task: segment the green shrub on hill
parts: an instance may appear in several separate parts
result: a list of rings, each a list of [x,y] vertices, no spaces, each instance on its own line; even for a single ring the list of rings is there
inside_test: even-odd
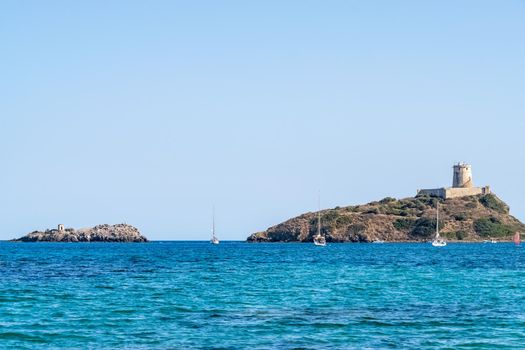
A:
[[[353,221],[351,216],[345,215],[340,215],[336,220],[336,225],[339,226],[343,226],[351,224]]]
[[[420,196],[416,197],[416,199],[419,203],[424,205],[426,206],[430,206],[435,207],[437,202],[441,202],[443,201],[441,198],[428,196],[429,195],[423,195],[425,196]]]
[[[463,231],[459,231],[455,232],[456,239],[461,240],[462,240],[467,237],[467,233]]]
[[[345,226],[351,224],[352,220],[351,216],[347,215],[342,215],[337,212],[338,211],[333,210],[321,216],[321,220],[323,224],[324,223],[328,225],[336,228],[341,226]],[[317,223],[317,219],[312,219],[311,224],[315,223],[316,225]]]
[[[415,220],[412,219],[402,218],[395,221],[394,220],[393,226],[398,230],[410,230],[415,224]]]
[[[453,217],[456,221],[465,221],[467,219],[465,215],[463,214],[454,214]]]
[[[379,209],[375,207],[368,209],[363,212],[365,214],[379,214]]]
[[[498,199],[492,194],[488,194],[481,197],[480,196],[479,202],[484,206],[489,209],[493,210],[499,213],[506,214],[510,211],[509,210],[508,206]]]
[[[414,226],[410,233],[413,236],[420,238],[422,237],[425,238],[431,237],[435,231],[436,227],[436,219],[424,218],[420,218],[415,221]],[[440,226],[442,226],[442,222],[440,220]]]
[[[396,200],[395,198],[390,197],[386,197],[379,201],[380,204],[387,204],[393,202],[397,201]]]
[[[411,200],[407,201],[404,201],[399,204],[401,204],[400,208],[403,209],[408,209],[417,208],[417,203],[415,201]]]
[[[359,211],[357,206],[349,206],[343,209],[346,211],[349,212],[357,212]]]
[[[411,211],[404,210],[393,207],[387,207],[382,209],[382,213],[389,215],[404,216],[409,216],[411,213]]]
[[[467,202],[469,203],[465,204],[465,207],[469,209],[473,209],[477,208],[477,203],[475,202]]]
[[[462,231],[453,231],[451,232],[444,232],[440,233],[442,236],[448,239],[457,240],[461,240],[465,239],[468,235],[466,232]]]
[[[322,221],[327,222],[331,222],[336,220],[339,216],[339,214],[335,211],[331,211],[323,215],[322,216]]]
[[[491,217],[489,218],[481,218],[474,221],[474,229],[480,236],[485,237],[500,237],[507,236],[511,235],[513,231],[512,227],[501,223],[497,218]]]

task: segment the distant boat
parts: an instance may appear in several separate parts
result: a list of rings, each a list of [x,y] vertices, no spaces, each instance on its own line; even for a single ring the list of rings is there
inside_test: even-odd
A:
[[[215,230],[215,210],[213,207],[213,211],[212,228],[212,236],[210,242],[213,244],[219,244],[220,242],[218,238],[216,237]]]
[[[493,239],[489,239],[491,240],[484,240],[483,243],[490,243],[494,244],[498,242],[497,241]]]
[[[385,243],[384,240],[381,240],[377,239],[372,242],[373,243],[377,244],[381,244]]]
[[[513,237],[513,241],[515,245],[520,245],[521,241],[521,236],[519,232],[516,232]]]
[[[433,242],[432,240],[432,245],[436,247],[442,247],[447,245],[446,241],[441,238],[439,232],[439,202],[437,202],[436,207],[436,232]]]
[[[320,197],[319,195],[318,204],[318,210],[317,235],[315,236],[313,241],[315,246],[326,246],[326,239],[321,233],[321,221],[320,202]]]

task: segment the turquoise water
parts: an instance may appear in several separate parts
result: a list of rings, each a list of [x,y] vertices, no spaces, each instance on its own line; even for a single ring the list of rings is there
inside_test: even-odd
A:
[[[147,244],[106,244],[14,243],[2,242],[0,246],[0,348],[11,349],[48,348],[137,349],[315,349],[388,348],[525,348],[525,247],[515,247],[510,244],[451,244],[443,248],[434,248],[429,244],[332,244],[324,248],[306,244],[254,244],[227,242],[217,246],[201,242],[155,242]]]

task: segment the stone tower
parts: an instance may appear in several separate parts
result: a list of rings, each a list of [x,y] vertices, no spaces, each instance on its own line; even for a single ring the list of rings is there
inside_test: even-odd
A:
[[[491,193],[490,186],[478,187],[474,187],[472,179],[472,174],[471,165],[464,163],[459,163],[453,166],[453,183],[452,187],[444,188],[445,187],[439,188],[418,190],[417,195],[423,195],[434,196],[446,199],[463,197],[467,196],[484,195]]]
[[[471,165],[464,163],[459,163],[453,166],[453,183],[452,188],[473,188],[472,174]]]
[[[63,224],[59,224],[58,227],[58,232],[64,232],[64,226]]]

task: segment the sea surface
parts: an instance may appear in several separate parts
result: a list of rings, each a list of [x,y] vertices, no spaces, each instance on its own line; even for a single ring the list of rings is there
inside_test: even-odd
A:
[[[316,247],[311,244],[250,244],[242,242],[224,242],[216,246],[203,242],[154,242],[146,244],[76,243],[20,243],[0,242],[0,349],[353,349],[374,348],[525,349],[525,247],[516,247],[509,243],[487,244],[450,244],[442,249],[427,244],[331,244],[326,247]]]

